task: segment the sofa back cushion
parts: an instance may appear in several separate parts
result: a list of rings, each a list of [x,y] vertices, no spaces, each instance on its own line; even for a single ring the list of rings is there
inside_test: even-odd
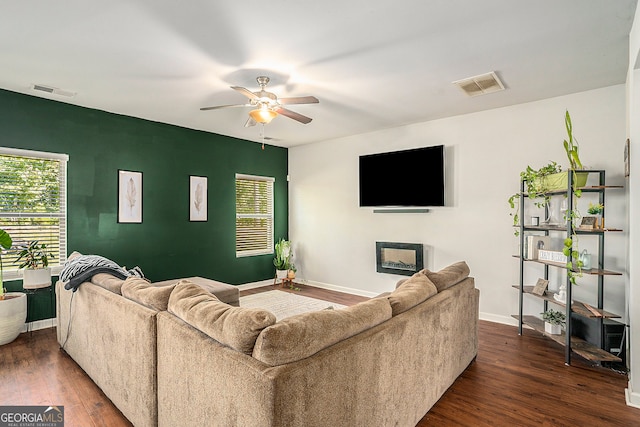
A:
[[[122,296],[154,310],[161,311],[165,311],[167,310],[169,298],[175,286],[174,285],[159,287],[152,285],[144,279],[136,277],[128,277],[123,283],[121,289]]]
[[[435,285],[438,291],[439,292],[452,286],[458,283],[469,276],[470,270],[466,262],[460,261],[444,268],[437,272],[433,272],[427,269],[421,270]]]
[[[263,330],[256,341],[253,351],[253,357],[271,366],[275,366],[293,362],[313,355],[321,350],[375,326],[391,318],[391,306],[386,298],[377,298],[338,310],[324,310],[300,314],[286,318]]]
[[[257,337],[263,329],[276,323],[276,319],[274,315],[266,310],[236,307],[231,306],[218,300],[215,296],[197,285],[186,280],[181,280],[175,286],[169,298],[168,311],[222,344],[244,353],[251,355]]]
[[[395,316],[419,304],[438,293],[436,286],[425,274],[419,272],[410,277],[398,286],[399,287],[387,296],[392,309],[392,315]]]
[[[97,273],[91,277],[91,283],[101,287],[114,293],[120,295],[122,294],[121,290],[124,280],[114,276],[108,273]]]

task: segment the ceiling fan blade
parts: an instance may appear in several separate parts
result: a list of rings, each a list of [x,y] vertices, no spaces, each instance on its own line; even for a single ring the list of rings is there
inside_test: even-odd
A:
[[[306,124],[311,123],[312,119],[308,117],[298,113],[292,111],[282,107],[278,107],[274,109],[276,110],[275,111],[280,114],[295,120],[301,123]]]
[[[258,123],[250,116],[249,117],[244,126],[245,127],[249,127],[254,126]]]
[[[310,104],[319,103],[319,101],[316,97],[312,96],[303,96],[301,97],[295,97],[281,98],[277,98],[281,105],[282,104]]]
[[[231,105],[222,105],[218,106],[204,107],[200,108],[201,111],[205,111],[210,110],[227,108],[242,107],[250,106],[250,104],[235,104]]]
[[[258,96],[249,90],[243,87],[235,86],[231,86],[231,88],[235,90],[252,100],[256,100],[259,99]]]

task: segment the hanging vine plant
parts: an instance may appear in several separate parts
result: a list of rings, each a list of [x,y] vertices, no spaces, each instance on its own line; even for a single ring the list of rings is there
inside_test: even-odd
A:
[[[550,183],[550,176],[562,172],[562,167],[552,160],[550,163],[537,170],[529,166],[520,173],[520,178],[524,183],[528,198],[533,201],[534,205],[539,208],[549,207],[550,191],[556,190],[560,187]],[[572,174],[572,183],[570,191],[571,196],[577,199],[581,197],[582,192],[577,182],[586,180],[586,175],[576,173],[583,168],[579,155],[578,141],[574,138],[571,118],[568,109],[565,113],[565,126],[568,138],[562,141],[569,164],[569,168],[567,172]],[[582,263],[579,259],[578,240],[575,231],[564,240],[563,254],[567,257],[571,256],[572,262],[567,262],[567,276],[572,284],[576,284],[576,278],[581,276]],[[520,200],[520,193],[515,193],[509,197],[508,202],[512,210],[510,214],[513,218],[514,234],[519,236],[519,227],[521,219],[518,213],[518,204]],[[572,209],[566,211],[564,215],[564,221],[572,223],[572,231],[577,228],[581,215],[576,207],[577,203],[572,203]],[[566,179],[564,185],[566,189]]]
[[[525,184],[526,191],[528,195],[529,199],[533,201],[536,207],[541,208],[548,206],[550,200],[548,182],[544,178],[552,174],[561,173],[562,167],[553,161],[540,169],[536,170],[529,166],[525,170],[520,173],[520,178]],[[518,213],[518,205],[520,198],[520,193],[515,193],[509,197],[508,202],[512,210],[510,214],[513,219],[513,226],[518,227],[520,219]],[[513,233],[518,237],[519,231],[517,227]]]
[[[567,262],[567,276],[572,285],[576,285],[576,277],[582,277],[582,271],[583,263],[579,258],[578,238],[575,231],[578,226],[577,222],[582,218],[574,202],[573,209],[565,213],[565,221],[571,221],[572,225],[572,235],[564,240],[563,254],[568,257],[571,255],[571,259],[576,261],[574,265],[572,262]],[[568,137],[563,141],[563,145],[570,164],[570,171],[573,176],[571,188],[571,195],[577,199],[581,197],[582,192],[578,187],[578,177],[577,170],[584,169],[579,156],[579,149],[578,142],[573,136],[573,132],[571,118],[567,109],[565,115],[565,125]],[[575,264],[577,272],[573,273]]]

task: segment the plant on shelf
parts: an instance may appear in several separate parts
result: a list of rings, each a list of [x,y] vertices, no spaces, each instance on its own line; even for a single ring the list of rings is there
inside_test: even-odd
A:
[[[566,318],[565,314],[563,312],[550,309],[541,313],[543,320],[547,323],[554,325],[565,326]]]
[[[565,125],[567,132],[568,136],[568,140],[563,141],[566,154],[570,164],[570,169],[574,171],[576,170],[583,169],[583,166],[579,157],[579,149],[577,140],[573,137],[571,117],[567,109],[565,115]]]
[[[600,203],[595,205],[590,202],[587,212],[591,215],[595,215],[596,218],[594,227],[597,229],[604,229],[604,219],[603,215],[604,211],[604,205]]]
[[[581,277],[583,263],[579,258],[578,238],[575,232],[578,226],[577,222],[582,217],[576,207],[577,203],[574,199],[573,208],[565,213],[565,221],[571,221],[573,230],[572,235],[564,240],[563,254],[567,256],[571,255],[572,262],[567,262],[567,277],[572,284],[576,286],[576,276]],[[579,156],[579,149],[577,140],[573,136],[571,117],[567,109],[565,116],[565,125],[568,137],[563,142],[566,154],[570,164],[570,171],[573,176],[571,189],[570,189],[573,198],[577,199],[581,197],[582,191],[580,190],[579,177],[576,171],[584,168]],[[584,181],[581,185],[587,180],[585,175]],[[573,272],[577,269],[577,274]]]
[[[550,199],[549,192],[566,188],[567,182],[566,175],[570,172],[573,176],[571,192],[577,198],[581,197],[580,186],[586,182],[586,174],[577,174],[576,171],[583,168],[579,155],[579,149],[578,142],[573,135],[573,129],[570,115],[567,109],[565,113],[565,126],[567,133],[567,139],[563,140],[563,145],[569,164],[569,171],[563,172],[562,167],[553,161],[537,170],[529,166],[520,173],[520,178],[525,184],[527,195],[538,208],[548,207]],[[508,202],[512,210],[513,223],[514,227],[518,227],[520,219],[517,210],[517,204],[521,195],[517,192],[509,197]],[[581,217],[575,206],[572,211],[566,211],[564,220],[575,221]],[[519,235],[519,231],[515,230],[515,236]]]
[[[10,249],[12,245],[12,239],[10,235],[4,230],[0,228],[0,300],[4,300],[5,296],[5,292],[3,278],[2,252],[3,249],[6,250]]]
[[[529,166],[525,170],[520,173],[520,179],[524,182],[526,191],[530,199],[533,200],[536,207],[542,208],[548,205],[550,200],[548,182],[544,178],[550,175],[562,172],[561,166],[552,161],[548,164],[536,170]],[[517,228],[520,219],[517,210],[517,203],[520,197],[520,193],[515,193],[507,200],[513,212],[510,214],[513,218],[513,225]],[[515,236],[519,235],[519,231],[515,230]]]
[[[602,204],[595,204],[589,203],[589,206],[587,212],[592,215],[602,215],[602,214],[604,210],[604,205]]]
[[[563,175],[562,167],[552,160],[550,163],[537,170],[528,165],[525,170],[520,173],[520,179],[524,182],[528,198],[534,201],[535,206],[539,208],[548,207],[550,199],[549,192],[566,188],[567,179]],[[583,166],[579,156],[579,150],[578,141],[574,138],[570,114],[567,109],[565,113],[565,127],[569,138],[562,141],[569,164],[569,169],[565,174],[572,172],[573,176],[571,193],[578,199],[581,195],[581,191],[578,184],[579,178],[586,181],[586,175],[580,174],[576,174],[576,170],[582,169]],[[508,202],[512,210],[510,214],[513,219],[513,226],[518,227],[520,219],[517,210],[517,206],[520,197],[520,193],[515,193],[509,197]],[[565,221],[570,219],[574,221],[580,218],[580,214],[574,206],[574,210],[565,212]],[[519,231],[515,230],[514,235],[519,236]]]
[[[564,313],[551,309],[541,313],[543,319],[545,323],[545,332],[546,332],[552,335],[557,335],[561,334],[561,330],[563,326],[565,326],[566,321],[566,317]]]
[[[563,140],[563,145],[569,165],[568,171],[562,172],[561,166],[552,161],[547,165],[537,170],[529,166],[519,174],[524,183],[528,198],[534,201],[536,207],[549,209],[550,191],[558,191],[567,187],[569,172],[572,176],[570,194],[573,198],[572,209],[566,209],[563,220],[568,223],[570,221],[573,225],[572,230],[576,229],[581,218],[575,199],[580,198],[582,194],[580,187],[586,183],[587,174],[577,174],[576,171],[582,169],[583,165],[580,158],[578,142],[573,133],[573,128],[570,114],[566,109],[564,118],[567,138]],[[572,262],[567,261],[567,278],[572,284],[576,284],[576,277],[581,276],[582,263],[579,259],[578,239],[576,233],[572,232],[564,241],[563,254],[567,257],[571,256]],[[520,200],[520,192],[509,197],[508,202],[512,210],[513,226],[519,227],[521,219],[518,214],[518,204]],[[519,228],[515,228],[514,233],[517,237],[520,233]],[[559,175],[561,173],[567,176]]]
[[[54,255],[47,248],[46,244],[41,244],[36,239],[18,247],[18,256],[14,263],[19,263],[19,270],[24,268],[23,281],[23,289],[31,289],[45,287],[51,285],[51,269],[48,267],[49,263],[49,258],[54,258]]]

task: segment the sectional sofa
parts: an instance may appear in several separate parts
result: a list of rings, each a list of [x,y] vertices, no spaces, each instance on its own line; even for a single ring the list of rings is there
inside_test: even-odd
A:
[[[133,277],[119,283],[121,294],[104,288],[110,279],[102,277],[81,285],[78,291],[86,294],[83,298],[73,297],[58,284],[58,339],[61,345],[96,382],[135,426],[312,426],[414,426],[476,357],[478,345],[478,292],[465,262],[460,262],[437,272],[425,270],[399,283],[394,292],[339,310],[326,310],[289,317],[277,322],[269,311],[230,306],[188,279],[169,286],[155,287]],[[121,392],[112,396],[104,387]]]

